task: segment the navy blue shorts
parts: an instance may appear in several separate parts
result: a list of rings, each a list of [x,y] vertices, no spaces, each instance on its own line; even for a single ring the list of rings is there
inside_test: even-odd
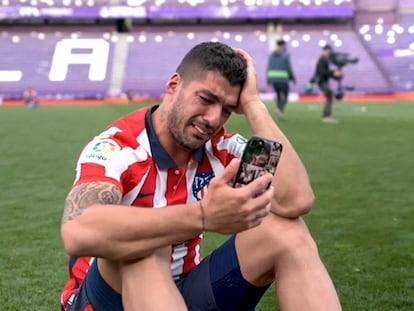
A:
[[[235,248],[235,237],[233,236],[222,245],[208,256],[190,273],[183,279],[177,281],[176,283],[190,311],[252,311],[265,293],[269,286],[261,287],[256,287],[245,280],[242,276]],[[121,295],[112,289],[103,279],[98,270],[96,261],[94,261],[90,268],[80,289],[73,301],[72,305],[68,306],[67,311],[123,311]]]

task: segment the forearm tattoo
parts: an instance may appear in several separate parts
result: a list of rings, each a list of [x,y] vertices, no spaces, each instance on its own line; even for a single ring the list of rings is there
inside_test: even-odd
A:
[[[85,183],[73,188],[66,198],[63,216],[62,223],[65,223],[81,215],[84,210],[91,206],[95,204],[119,204],[121,201],[121,192],[119,188],[113,184],[109,183],[101,182],[93,182],[89,183]]]

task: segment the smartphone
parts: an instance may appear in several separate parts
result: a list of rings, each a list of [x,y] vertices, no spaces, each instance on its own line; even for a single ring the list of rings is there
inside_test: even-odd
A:
[[[241,161],[233,186],[234,188],[238,188],[248,184],[267,171],[274,175],[280,158],[283,147],[281,143],[279,142],[256,136],[252,136],[248,141],[246,145],[242,156]]]

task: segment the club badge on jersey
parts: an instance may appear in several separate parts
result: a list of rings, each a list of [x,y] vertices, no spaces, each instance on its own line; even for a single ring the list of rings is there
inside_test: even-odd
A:
[[[204,191],[206,191],[207,187],[209,183],[214,177],[215,176],[213,172],[209,172],[197,172],[192,186],[193,196],[199,200],[201,200],[205,194]]]

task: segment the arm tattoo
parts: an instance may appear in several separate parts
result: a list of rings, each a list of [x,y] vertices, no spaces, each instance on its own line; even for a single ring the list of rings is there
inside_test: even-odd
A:
[[[119,188],[115,185],[110,183],[104,182],[91,182],[82,184],[72,189],[68,195],[66,199],[62,221],[63,224],[81,215],[84,210],[91,206],[95,204],[119,204],[121,201],[121,192]]]

